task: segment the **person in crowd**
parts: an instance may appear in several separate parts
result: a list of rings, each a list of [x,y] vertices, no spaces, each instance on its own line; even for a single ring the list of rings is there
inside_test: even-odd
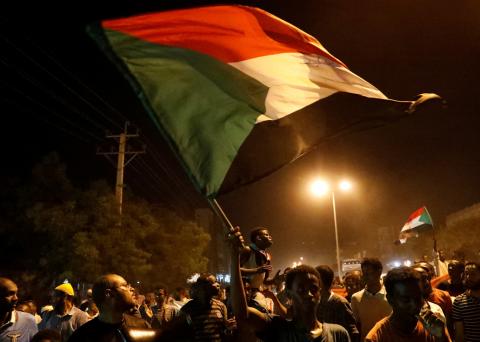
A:
[[[187,329],[192,341],[203,341],[220,342],[223,338],[235,324],[234,319],[228,319],[227,307],[219,300],[215,298],[219,293],[220,286],[213,274],[202,274],[191,287],[191,293],[192,299],[181,308],[180,321]],[[180,325],[176,323],[177,330]]]
[[[132,337],[137,335],[150,337],[151,339],[155,339],[155,332],[150,329],[150,325],[142,319],[129,314],[130,310],[135,307],[136,303],[133,297],[133,289],[124,278],[116,274],[107,274],[97,279],[94,284],[92,290],[92,297],[99,309],[99,315],[83,325],[73,333],[68,342],[125,342],[133,341]]]
[[[362,276],[366,285],[364,289],[352,295],[351,302],[352,310],[357,323],[357,326],[360,332],[362,341],[373,326],[380,320],[389,315],[393,311],[387,300],[385,288],[381,281],[381,276],[383,267],[381,262],[375,258],[364,258],[361,263]]]
[[[34,318],[31,314],[15,310],[15,307],[18,301],[17,293],[18,289],[17,285],[11,280],[0,276],[0,342],[9,342],[13,341],[20,342],[29,342],[38,330]]]
[[[438,276],[442,276],[448,274],[448,264],[446,260],[446,255],[445,251],[441,249],[441,250],[438,251],[437,259],[438,257],[437,264],[438,264],[437,267],[438,268],[436,274]]]
[[[32,339],[31,342],[61,342],[61,336],[59,332],[55,330],[51,329],[44,329],[35,334]]]
[[[40,315],[38,315],[36,311],[37,309],[36,305],[33,300],[26,300],[24,301],[18,302],[15,309],[18,311],[20,311],[28,313],[34,316],[36,324],[38,325],[41,321],[42,320]]]
[[[344,281],[345,289],[347,294],[345,298],[350,302],[351,302],[351,298],[353,294],[360,291],[364,288],[364,284],[363,284],[361,271],[357,270],[356,270],[348,272],[345,276]]]
[[[451,319],[452,309],[452,301],[450,295],[445,291],[432,287],[431,283],[432,275],[429,270],[429,268],[425,266],[421,266],[423,263],[412,266],[420,274],[422,290],[424,298],[428,301],[437,305],[441,308],[446,318],[447,323],[447,327],[450,333],[453,331],[453,327]]]
[[[157,312],[157,303],[155,297],[155,293],[153,292],[149,292],[145,294],[145,299],[143,303],[139,308],[139,311],[142,318],[150,324],[152,324],[154,317],[154,316]]]
[[[285,282],[287,273],[291,270],[291,267],[288,267],[283,270],[283,274],[279,275],[275,280],[275,283],[277,295],[276,296],[278,300],[282,305],[284,307],[287,309],[290,307],[290,301],[285,288]]]
[[[465,288],[462,277],[465,268],[465,264],[461,261],[455,260],[451,260],[448,265],[448,269],[449,279],[446,281],[441,283],[436,287],[442,290],[447,291],[451,297],[456,297],[461,294],[465,292]]]
[[[258,335],[264,342],[295,341],[314,341],[337,342],[350,341],[348,333],[343,327],[335,324],[323,323],[318,320],[316,314],[320,298],[320,275],[313,267],[302,265],[290,270],[286,276],[286,289],[292,301],[292,319],[288,321],[285,317],[268,315],[252,307],[248,306],[241,276],[239,257],[243,248],[243,238],[237,227],[229,236],[232,246],[231,250],[232,264],[232,282],[231,286],[233,307],[235,315],[240,325],[246,325]]]
[[[367,335],[365,339],[366,342],[451,342],[451,340],[444,323],[436,314],[429,310],[428,304],[423,297],[420,274],[410,267],[400,267],[390,270],[387,274],[385,280],[385,286],[387,295],[387,299],[393,310],[392,314],[376,323]]]
[[[270,254],[266,250],[272,245],[273,241],[268,229],[261,227],[251,230],[250,237],[250,241],[249,250],[244,250],[241,256],[241,269],[242,275],[250,285],[250,292],[249,305],[256,307],[260,310],[267,311],[268,305],[266,298],[262,293],[264,283],[265,284],[274,284],[275,278],[269,280],[269,276],[272,270]]]
[[[453,303],[453,307],[452,318],[454,323],[455,337],[455,342],[461,342],[480,341],[480,263],[476,262],[467,262],[465,266],[464,275],[464,281],[466,292],[456,297]]]
[[[63,341],[67,341],[73,332],[90,319],[89,315],[75,306],[74,303],[74,298],[75,294],[72,285],[69,283],[64,283],[54,288],[53,301],[54,310],[45,313],[39,325],[39,330],[48,329],[52,329],[58,331],[61,335]]]
[[[172,322],[179,314],[179,306],[175,305],[173,299],[168,294],[167,290],[165,286],[158,286],[154,293],[155,299],[155,304],[152,308],[153,317],[152,320],[152,327],[157,328],[164,328]]]
[[[355,319],[349,302],[344,298],[332,292],[331,290],[334,277],[334,272],[328,265],[320,265],[315,268],[320,275],[321,298],[317,310],[317,317],[321,322],[330,323],[334,323],[343,326],[348,332],[352,341],[355,342],[360,342],[360,334],[357,328]]]
[[[98,308],[94,302],[92,296],[92,290],[91,288],[87,290],[86,296],[86,300],[85,300],[80,304],[79,308],[83,311],[84,311],[88,314],[90,318],[93,318],[97,316],[99,312]]]
[[[188,289],[184,287],[177,287],[175,290],[175,295],[174,300],[175,298],[175,302],[174,304],[181,308],[183,305],[187,303],[190,299],[188,291]]]

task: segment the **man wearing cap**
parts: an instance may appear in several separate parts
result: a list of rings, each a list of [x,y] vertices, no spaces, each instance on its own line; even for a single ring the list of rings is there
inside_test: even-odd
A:
[[[52,329],[58,331],[61,335],[63,341],[67,341],[74,331],[89,320],[89,315],[83,311],[74,306],[73,301],[75,293],[70,283],[65,283],[56,287],[53,296],[53,303],[54,309],[48,312],[43,316],[42,321],[39,325],[39,330],[48,329]]]
[[[9,279],[0,277],[0,342],[29,342],[36,333],[37,332],[37,328],[34,317],[27,313],[14,310],[18,300],[17,293],[18,289],[16,284]]]

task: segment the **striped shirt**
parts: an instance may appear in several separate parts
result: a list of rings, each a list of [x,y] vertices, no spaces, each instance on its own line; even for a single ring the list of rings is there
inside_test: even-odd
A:
[[[462,321],[464,329],[465,342],[476,342],[480,341],[480,299],[474,297],[467,294],[467,292],[456,297],[453,304],[453,313],[452,317],[454,321]]]
[[[182,307],[181,312],[187,315],[187,321],[192,328],[194,336],[194,341],[222,342],[222,334],[226,327],[227,315],[227,308],[222,302],[216,299],[212,299],[209,307],[202,307],[194,298]]]

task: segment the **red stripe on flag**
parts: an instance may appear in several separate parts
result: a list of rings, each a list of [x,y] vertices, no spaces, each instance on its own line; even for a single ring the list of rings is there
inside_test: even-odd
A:
[[[418,209],[410,215],[407,221],[408,222],[412,221],[415,218],[422,215],[423,211],[424,211],[424,207]]]
[[[241,6],[212,6],[206,7],[161,12],[120,19],[102,21],[103,28],[121,32],[152,43],[189,49],[209,55],[227,63],[236,62],[257,57],[280,53],[293,52],[321,55],[340,65],[345,66],[342,62],[327,52],[323,46],[313,37],[290,24],[264,11],[257,8]]]

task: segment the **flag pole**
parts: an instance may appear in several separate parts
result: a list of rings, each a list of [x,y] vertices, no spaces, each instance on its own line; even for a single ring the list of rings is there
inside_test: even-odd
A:
[[[438,277],[440,274],[440,265],[439,254],[437,248],[437,242],[435,232],[435,228],[433,220],[426,207],[425,205],[424,208],[430,218],[432,225],[432,237],[433,241],[434,261],[434,266]]]
[[[210,204],[213,210],[216,214],[221,220],[224,225],[228,230],[228,233],[231,233],[234,229],[234,227],[229,219],[225,213],[216,199],[212,199],[207,199]]]
[[[233,233],[235,228],[227,216],[218,202],[215,198],[212,199],[208,198],[208,201],[212,209],[222,222],[223,226],[227,229],[227,234]],[[242,247],[244,250],[248,250],[250,248],[243,243],[242,242]]]

